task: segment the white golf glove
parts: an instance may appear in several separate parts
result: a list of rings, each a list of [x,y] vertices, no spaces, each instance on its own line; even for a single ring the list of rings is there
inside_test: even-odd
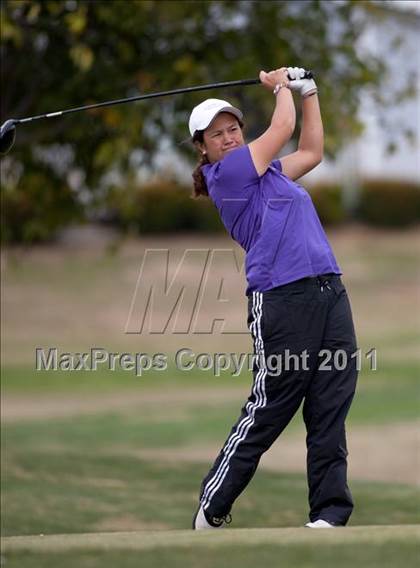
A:
[[[287,69],[288,75],[290,79],[289,85],[289,89],[299,92],[303,98],[311,95],[317,92],[317,87],[315,81],[312,79],[307,79],[303,78],[305,74],[305,69],[296,67],[288,67]]]

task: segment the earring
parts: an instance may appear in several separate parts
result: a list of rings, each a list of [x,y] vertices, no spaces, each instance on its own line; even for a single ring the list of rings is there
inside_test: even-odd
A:
[[[203,151],[202,154],[203,156],[206,155],[206,151]]]

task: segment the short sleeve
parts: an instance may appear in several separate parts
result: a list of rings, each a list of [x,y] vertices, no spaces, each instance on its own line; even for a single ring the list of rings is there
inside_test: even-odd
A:
[[[223,194],[232,193],[243,193],[243,190],[249,186],[254,186],[259,183],[259,177],[254,165],[248,146],[245,145],[232,151],[220,161],[210,167],[208,166],[202,169],[207,179],[208,185],[214,190],[220,190]]]

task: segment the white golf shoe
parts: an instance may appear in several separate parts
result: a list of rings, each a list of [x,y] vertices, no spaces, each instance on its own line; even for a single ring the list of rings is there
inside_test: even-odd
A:
[[[305,527],[310,528],[336,528],[337,525],[335,525],[326,521],[322,519],[319,519],[313,522],[309,522],[305,524]]]
[[[200,505],[193,519],[193,524],[192,528],[195,530],[212,529],[216,529],[223,528],[227,524],[231,523],[231,516],[227,515],[221,518],[214,518],[210,519],[206,516],[202,505]]]

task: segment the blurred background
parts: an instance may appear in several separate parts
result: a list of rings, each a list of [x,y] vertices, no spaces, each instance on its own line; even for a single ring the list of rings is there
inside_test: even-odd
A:
[[[185,294],[171,320],[168,315],[170,285],[187,250],[227,250],[241,267],[243,252],[226,234],[210,201],[192,199],[191,174],[197,157],[188,139],[187,121],[192,107],[208,96],[226,99],[244,110],[246,140],[251,141],[268,126],[274,102],[265,89],[254,85],[109,107],[21,126],[12,152],[1,158],[2,302],[2,411],[4,447],[4,535],[174,528],[189,528],[201,479],[224,440],[249,391],[252,378],[249,371],[234,379],[228,371],[217,379],[208,371],[179,372],[172,363],[166,372],[146,372],[141,379],[129,372],[35,372],[35,348],[57,347],[60,352],[86,352],[97,346],[113,352],[167,353],[170,363],[177,350],[186,347],[196,352],[249,352],[253,348],[246,327],[245,278],[226,257],[215,271],[208,263],[190,261],[177,277],[177,284],[203,297],[202,276],[212,299],[201,314],[213,333],[198,333],[179,322],[188,317]],[[418,523],[420,467],[418,426],[419,396],[420,283],[419,44],[420,2],[407,1],[158,1],[4,1],[1,6],[1,122],[107,100],[214,82],[257,77],[260,70],[292,65],[313,70],[318,84],[325,131],[325,161],[299,182],[310,192],[335,251],[352,302],[357,334],[363,358],[358,393],[349,417],[350,472],[357,505],[352,524]],[[261,469],[235,509],[236,526],[301,526],[306,517],[305,455],[302,421],[299,416],[263,460]],[[155,281],[161,293],[152,304],[153,317],[169,323],[157,331],[141,324],[143,300]],[[221,310],[236,332],[228,333],[212,314]],[[371,348],[377,351],[377,371],[373,371],[366,355]],[[230,282],[220,289],[224,261]],[[284,155],[296,148],[298,129]],[[167,251],[167,257],[149,254],[155,250]],[[277,494],[278,506],[273,508],[272,491]]]

